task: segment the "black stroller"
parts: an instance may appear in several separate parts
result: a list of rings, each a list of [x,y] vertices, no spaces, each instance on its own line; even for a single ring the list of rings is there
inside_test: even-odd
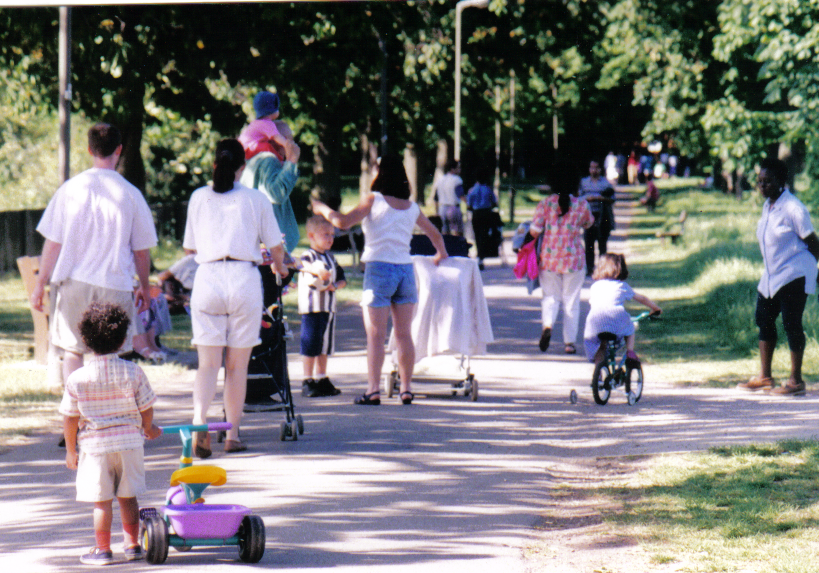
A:
[[[283,289],[292,279],[295,273],[293,270],[280,284],[278,278],[269,265],[260,265],[259,270],[262,277],[264,304],[260,333],[261,343],[252,349],[248,368],[247,391],[244,409],[245,413],[258,412],[284,411],[286,420],[281,423],[279,437],[284,442],[288,437],[297,440],[299,435],[304,433],[304,426],[302,416],[295,413],[288,370],[286,344],[286,330],[282,300]]]

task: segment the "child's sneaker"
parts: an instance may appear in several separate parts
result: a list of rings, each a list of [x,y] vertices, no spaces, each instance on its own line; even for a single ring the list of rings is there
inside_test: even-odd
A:
[[[80,559],[81,563],[88,565],[101,566],[112,564],[114,561],[112,552],[110,549],[104,551],[94,546],[88,553],[81,556]]]
[[[316,389],[318,393],[317,396],[335,396],[340,394],[341,390],[338,389],[333,385],[328,377],[323,377],[316,382]]]
[[[318,393],[317,384],[315,380],[311,378],[304,380],[302,386],[302,395],[305,397],[317,397],[321,394]]]
[[[143,554],[141,546],[138,544],[124,549],[124,554],[127,561],[134,561],[143,559]]]
[[[637,355],[634,351],[627,351],[626,356],[626,366],[629,368],[637,368],[641,366],[640,360]]]

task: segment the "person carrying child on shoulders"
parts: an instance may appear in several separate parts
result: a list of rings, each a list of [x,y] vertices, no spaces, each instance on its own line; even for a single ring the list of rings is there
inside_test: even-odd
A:
[[[302,395],[306,397],[321,397],[338,395],[342,392],[334,386],[327,375],[328,356],[333,353],[336,305],[335,291],[346,286],[344,271],[330,252],[335,236],[334,226],[321,215],[314,215],[306,222],[306,227],[310,248],[301,255],[301,270],[298,281],[298,310],[301,316],[301,352],[303,359],[304,379],[302,387]]]
[[[265,91],[261,91],[254,98],[254,109],[258,118],[250,123],[240,132],[238,139],[245,151],[245,159],[249,160],[256,155],[262,152],[271,152],[281,161],[285,161],[284,149],[287,142],[286,134],[282,134],[279,128],[284,123],[275,121],[279,116],[280,100],[278,94]]]
[[[625,282],[628,277],[628,271],[624,255],[618,254],[605,254],[600,257],[592,277],[595,282],[590,286],[589,297],[590,310],[586,320],[584,338],[587,358],[595,364],[603,360],[605,355],[605,349],[597,336],[604,331],[626,339],[627,359],[633,367],[639,364],[639,359],[635,351],[635,328],[630,315],[623,306],[626,301],[633,300],[648,307],[656,316],[663,311],[649,298],[636,292]]]
[[[107,303],[92,303],[85,312],[79,325],[82,340],[93,353],[93,358],[68,377],[59,411],[64,417],[64,433],[66,445],[66,467],[77,471],[76,483],[77,501],[94,503],[93,516],[96,542],[94,547],[80,558],[81,563],[92,565],[106,565],[114,562],[111,546],[112,502],[115,495],[119,504],[124,536],[124,551],[126,560],[139,560],[144,555],[138,542],[139,508],[136,496],[146,491],[144,463],[144,438],[155,439],[161,435],[161,430],[153,422],[153,406],[157,398],[141,368],[134,363],[119,358],[116,354],[126,340],[130,320],[125,310],[118,305]]]

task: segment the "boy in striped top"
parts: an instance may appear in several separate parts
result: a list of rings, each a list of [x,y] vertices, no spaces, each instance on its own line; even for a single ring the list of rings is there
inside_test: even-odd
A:
[[[64,433],[66,445],[66,467],[76,471],[77,501],[94,503],[95,547],[80,558],[82,563],[92,565],[106,565],[114,562],[111,547],[112,502],[115,495],[118,499],[124,536],[124,553],[127,560],[142,559],[142,552],[138,542],[139,508],[136,496],[146,491],[143,455],[144,438],[153,439],[161,435],[161,431],[153,422],[153,405],[157,398],[141,368],[137,365],[119,358],[116,353],[122,346],[128,334],[130,320],[124,308],[114,304],[94,302],[83,314],[79,327],[82,340],[95,355],[85,365],[71,374],[66,381],[64,394],[59,410],[64,417]]]
[[[308,397],[334,396],[342,393],[331,382],[326,373],[328,356],[333,353],[333,342],[336,306],[336,298],[335,291],[346,286],[344,271],[329,251],[332,246],[335,234],[333,225],[318,214],[307,220],[306,227],[310,248],[301,255],[301,266],[298,282],[298,309],[301,316],[301,354],[303,358],[304,381],[302,387],[302,395]]]

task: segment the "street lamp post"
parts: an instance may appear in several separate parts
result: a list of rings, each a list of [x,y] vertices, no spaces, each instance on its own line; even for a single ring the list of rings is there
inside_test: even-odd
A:
[[[454,145],[454,160],[460,161],[460,134],[461,82],[461,14],[464,9],[470,7],[484,8],[488,6],[488,0],[458,0],[456,7],[455,34],[455,118]]]
[[[71,69],[71,7],[63,6],[59,8],[59,60],[58,64],[59,84],[59,114],[60,136],[58,160],[60,181],[64,182],[70,178],[70,119],[72,92],[70,73]]]

